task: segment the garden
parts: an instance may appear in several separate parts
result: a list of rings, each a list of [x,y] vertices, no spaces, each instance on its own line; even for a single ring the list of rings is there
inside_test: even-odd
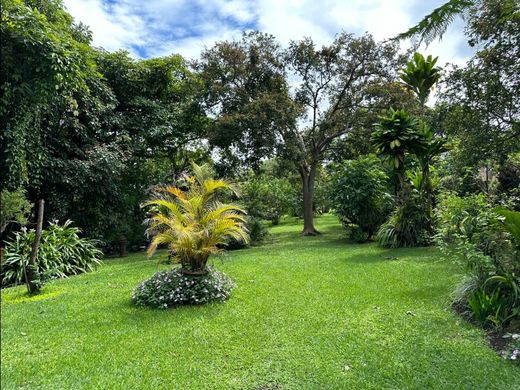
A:
[[[0,274],[1,292],[1,387],[7,389],[159,388],[170,389],[307,389],[374,388],[497,389],[520,388],[520,7],[514,0],[449,0],[425,16],[418,24],[387,41],[377,41],[372,35],[341,32],[326,46],[307,38],[280,43],[274,35],[247,29],[239,39],[219,41],[192,60],[181,55],[136,59],[124,50],[110,51],[94,46],[89,27],[74,20],[60,0],[8,0],[2,5],[0,82],[1,162]],[[440,39],[456,16],[463,20],[465,38],[474,51],[465,66],[439,65],[439,58],[419,50]]]

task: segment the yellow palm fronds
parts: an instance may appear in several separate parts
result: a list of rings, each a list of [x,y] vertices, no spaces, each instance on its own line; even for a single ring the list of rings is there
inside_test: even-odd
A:
[[[209,256],[219,253],[223,245],[231,238],[245,241],[249,240],[245,223],[245,211],[236,204],[225,204],[218,201],[218,195],[226,190],[236,192],[233,185],[223,180],[210,178],[208,167],[192,164],[194,176],[184,176],[185,187],[166,186],[158,189],[158,195],[146,202],[143,206],[152,206],[153,215],[148,220],[149,225],[148,232],[153,238],[148,249],[148,255],[152,256],[159,245],[167,245],[174,256],[182,265],[184,269],[192,271],[204,271]]]

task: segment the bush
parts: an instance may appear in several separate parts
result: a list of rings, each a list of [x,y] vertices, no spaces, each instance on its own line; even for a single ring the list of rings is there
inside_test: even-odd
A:
[[[269,220],[276,226],[279,222],[281,216],[288,213],[293,209],[297,194],[296,190],[292,184],[286,179],[267,176],[258,176],[242,184],[241,188],[242,192],[242,200],[249,215],[254,218],[259,219]]]
[[[486,277],[493,273],[500,273],[513,272],[515,268],[512,259],[512,245],[508,235],[499,225],[499,216],[495,211],[487,198],[483,194],[464,197],[459,197],[455,195],[446,194],[440,197],[440,201],[436,211],[439,227],[435,238],[435,242],[446,256],[457,262],[469,272],[477,275]]]
[[[247,248],[247,247],[261,244],[269,233],[266,225],[268,222],[258,219],[259,218],[247,217],[246,220],[245,227],[247,228],[249,236],[249,241],[239,240],[232,238],[230,238],[226,244],[222,246],[224,248],[228,250],[234,250]]]
[[[519,225],[520,215],[504,209],[493,209],[488,199],[483,195],[472,195],[464,198],[449,194],[441,197],[437,212],[439,227],[435,240],[443,253],[463,267],[467,274],[456,290],[456,304],[468,308],[473,319],[484,325],[489,325],[499,328],[505,326],[512,321],[517,321],[520,317],[520,286],[518,256],[518,247],[515,243],[515,232],[520,232]]]
[[[155,274],[149,279],[143,282],[135,288],[132,296],[132,300],[136,305],[162,309],[184,305],[197,305],[212,302],[221,302],[228,299],[235,284],[228,276],[209,267],[207,273],[203,275],[189,275],[183,274],[180,268],[176,267],[171,270],[161,271]]]
[[[78,237],[81,229],[71,226],[72,222],[68,220],[61,227],[57,222],[51,223],[47,229],[43,230],[39,247],[36,273],[39,277],[40,286],[50,279],[61,278],[90,271],[101,263],[102,252],[96,246],[96,241]],[[14,239],[7,243],[1,274],[2,286],[24,283],[24,276],[23,265],[28,266],[29,257],[35,236],[34,230],[23,230],[15,234]]]
[[[420,204],[420,197],[408,199],[404,204],[398,205],[387,221],[382,224],[377,233],[376,238],[380,246],[385,247],[397,248],[402,247],[409,247],[426,246],[431,244],[431,224],[427,215],[424,209]]]
[[[380,161],[373,154],[356,160],[351,160],[332,166],[332,171],[329,188],[329,195],[332,207],[346,228],[351,224],[357,225],[368,239],[372,236],[387,217],[392,207],[392,198],[387,191],[388,176],[382,169]],[[362,235],[357,235],[359,239]]]

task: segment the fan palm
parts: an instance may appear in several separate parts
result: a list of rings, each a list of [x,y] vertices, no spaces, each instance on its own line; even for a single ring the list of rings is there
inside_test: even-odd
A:
[[[193,176],[183,175],[182,180],[185,186],[165,186],[158,189],[157,196],[146,202],[143,206],[151,206],[152,216],[148,219],[149,226],[147,231],[153,238],[148,248],[148,255],[152,256],[159,245],[167,245],[174,258],[181,264],[183,273],[202,274],[207,271],[206,266],[209,257],[222,251],[221,247],[231,238],[248,242],[248,236],[245,224],[245,211],[236,204],[223,204],[218,199],[218,195],[227,190],[236,193],[233,185],[223,180],[218,180],[211,178],[205,165],[199,166],[192,163]]]

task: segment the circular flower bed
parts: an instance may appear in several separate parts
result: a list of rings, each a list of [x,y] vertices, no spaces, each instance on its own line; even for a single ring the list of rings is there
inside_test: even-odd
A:
[[[182,305],[195,305],[218,301],[225,301],[230,295],[235,283],[226,275],[213,269],[209,269],[208,273],[203,275],[186,275],[182,273],[180,268],[174,268],[173,270],[161,271],[153,275],[150,279],[146,280],[136,287],[131,298],[135,304],[141,306],[145,306],[162,309]]]

